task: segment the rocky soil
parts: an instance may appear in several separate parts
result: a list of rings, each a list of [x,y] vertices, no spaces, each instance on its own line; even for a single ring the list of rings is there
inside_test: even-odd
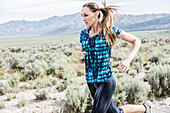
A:
[[[34,94],[35,93],[35,89],[24,90],[18,93],[17,92],[16,98],[9,101],[6,101],[7,97],[5,96],[0,96],[0,101],[1,99],[5,100],[5,107],[4,109],[0,109],[0,113],[62,113],[62,111],[61,109],[63,108],[66,101],[66,90],[62,91],[63,92],[59,92],[54,88],[56,87],[52,87],[47,89],[50,89],[49,95],[49,99],[47,100],[36,100],[36,98]],[[154,99],[156,100],[152,102],[153,104],[153,113],[170,113],[170,97],[166,98],[164,98]],[[26,101],[26,103],[24,107],[19,108],[17,104],[18,104],[18,99],[22,98],[23,97],[24,97]]]

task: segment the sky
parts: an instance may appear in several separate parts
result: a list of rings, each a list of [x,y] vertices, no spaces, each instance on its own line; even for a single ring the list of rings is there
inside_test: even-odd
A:
[[[102,4],[102,0],[0,0],[0,24],[13,20],[19,20],[36,21],[49,18],[49,17],[56,16],[60,16],[77,13],[77,12],[81,12],[81,9],[84,3],[91,2],[91,1],[95,2],[100,6],[98,7],[103,7]],[[106,5],[115,5],[119,6],[118,10],[120,14],[129,14],[138,15],[143,14],[162,13],[170,13],[170,9],[169,4],[170,4],[170,0],[106,0]]]

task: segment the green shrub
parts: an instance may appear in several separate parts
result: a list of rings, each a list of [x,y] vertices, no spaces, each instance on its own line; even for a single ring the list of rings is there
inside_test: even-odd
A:
[[[142,38],[141,41],[143,43],[148,43],[148,39],[144,38]]]
[[[151,63],[146,63],[143,65],[145,70],[147,71],[150,70],[151,66],[152,68]]]
[[[39,89],[35,91],[34,95],[35,95],[37,100],[47,100],[48,98],[48,92],[45,90],[39,90]]]
[[[4,101],[5,100],[0,100],[0,109],[1,109],[5,108]]]
[[[26,77],[28,80],[37,79],[35,78],[39,77],[43,76],[44,72],[44,69],[42,68],[40,63],[42,62],[36,60],[35,62],[26,64],[25,68],[22,72]]]
[[[112,51],[115,53],[111,54],[111,59],[109,60],[115,62],[116,61],[120,61],[125,59],[127,55],[123,52],[116,51]]]
[[[20,78],[17,74],[15,74],[11,77],[13,78],[9,78],[11,79],[8,81],[9,86],[11,87],[15,87],[19,84]]]
[[[64,54],[69,57],[70,56],[72,55],[73,50],[69,48],[67,48],[66,50],[65,48]]]
[[[78,65],[75,69],[75,70],[77,74],[77,76],[84,76],[85,75],[84,68],[85,67],[81,68],[83,67],[78,67]]]
[[[136,79],[131,77],[132,76],[127,76],[125,75],[119,79],[118,80],[117,86],[113,97],[114,100],[116,105],[120,105],[125,103],[127,102],[131,104],[137,104],[141,103],[145,101],[147,97],[149,92],[150,92],[150,86],[146,83],[145,83],[141,80]]]
[[[19,99],[18,102],[18,107],[20,107],[20,108],[24,106],[25,106],[26,102],[25,98],[23,97]]]
[[[57,62],[53,63],[47,70],[46,69],[47,75],[52,75],[60,79],[63,79],[64,74],[65,70],[65,67],[63,65],[59,64]]]
[[[24,75],[20,75],[20,80],[21,82],[26,81],[26,76]]]
[[[65,81],[61,82],[59,82],[56,84],[56,88],[60,93],[60,91],[64,91],[67,87],[67,85]]]
[[[133,69],[130,69],[128,72],[129,75],[133,77],[135,77],[137,74],[137,70]]]
[[[73,79],[75,79],[77,76],[77,74],[75,70],[73,70],[66,72],[64,75],[64,80],[68,81],[66,82],[68,83],[72,83]]]
[[[151,68],[150,73],[148,73],[149,84],[151,84],[152,92],[156,94],[154,95],[159,97],[162,96],[166,96],[170,95],[170,87],[169,89],[170,83],[170,65],[166,64],[165,65],[159,64],[160,65],[156,65],[152,67]]]
[[[8,91],[9,93],[10,88],[8,84],[2,83],[0,81],[0,95],[3,95],[7,93]]]
[[[13,48],[9,48],[11,52],[14,52],[12,53],[16,52],[17,53],[21,51],[21,48],[15,47],[11,47]]]
[[[16,98],[16,94],[8,93],[6,95],[7,101],[9,101],[14,98]]]
[[[92,102],[92,98],[90,92],[86,86],[86,88],[82,88],[76,85],[73,85],[69,87],[66,94],[67,101],[66,99],[66,104],[68,111],[68,113],[78,113],[83,112],[87,111],[85,112],[90,112],[89,109],[89,108],[91,109],[93,101]]]
[[[158,63],[160,59],[158,55],[154,55],[150,57],[149,57],[148,61],[152,62],[153,63]]]
[[[52,84],[51,80],[47,77],[42,77],[44,78],[39,78],[35,79],[33,86],[34,85],[33,87],[36,88],[43,88],[47,87],[52,86]]]
[[[26,54],[18,53],[16,54],[15,52],[13,55],[12,53],[7,61],[7,63],[9,63],[12,70],[13,68],[15,72],[15,70],[20,70],[24,69],[26,63],[28,59],[28,55]]]
[[[58,82],[58,78],[55,78],[51,76],[49,76],[49,80],[51,81],[52,85],[56,85]]]

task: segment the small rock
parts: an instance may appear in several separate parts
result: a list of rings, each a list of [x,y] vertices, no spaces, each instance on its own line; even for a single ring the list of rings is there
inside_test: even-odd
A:
[[[36,105],[37,108],[41,108],[40,107]]]
[[[165,101],[162,101],[161,100],[160,105],[168,105],[168,103],[164,100]]]
[[[165,100],[166,102],[170,107],[170,97],[169,97]]]

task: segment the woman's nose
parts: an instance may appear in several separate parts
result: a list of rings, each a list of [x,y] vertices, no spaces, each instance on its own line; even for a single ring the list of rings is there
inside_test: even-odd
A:
[[[85,18],[83,16],[83,21],[85,21]]]

